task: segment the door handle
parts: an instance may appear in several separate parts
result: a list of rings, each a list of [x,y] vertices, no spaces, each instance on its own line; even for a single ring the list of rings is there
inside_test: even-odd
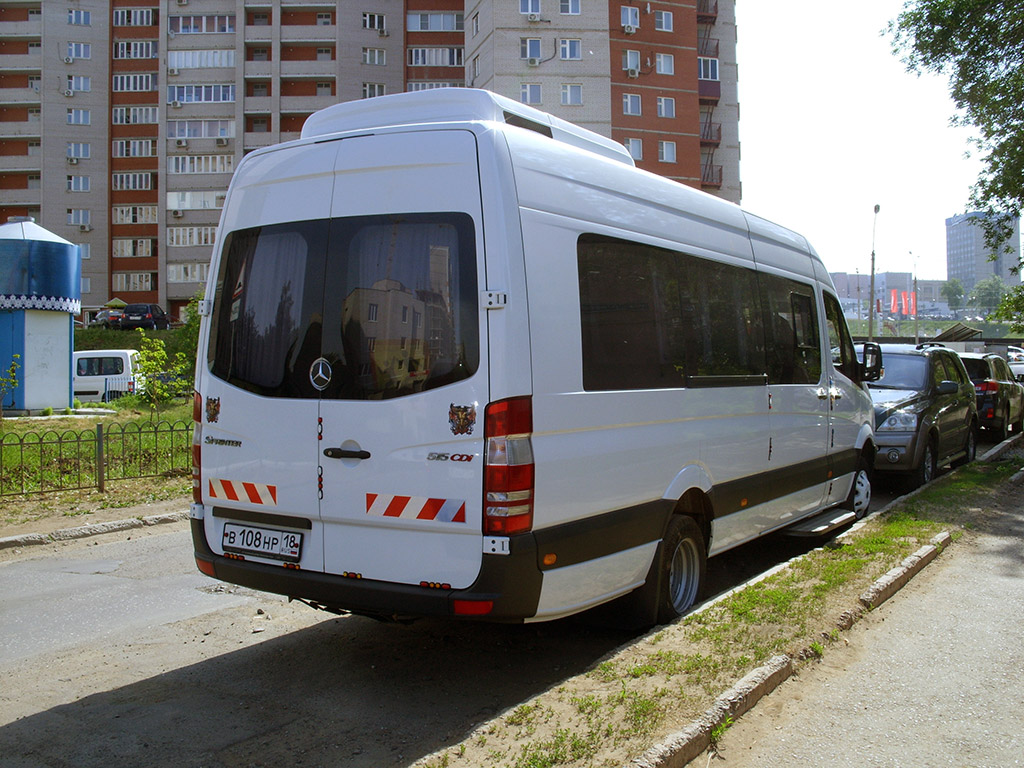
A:
[[[829,391],[822,387],[818,387],[815,392],[818,398],[823,400],[829,398]]]
[[[368,451],[362,450],[351,450],[334,447],[325,448],[323,453],[326,457],[334,459],[356,459],[363,460],[368,459],[372,456]]]

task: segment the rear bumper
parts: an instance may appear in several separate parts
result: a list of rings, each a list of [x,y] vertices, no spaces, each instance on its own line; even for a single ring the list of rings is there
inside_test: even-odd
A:
[[[383,618],[401,618],[427,616],[482,619],[488,621],[520,621],[535,615],[541,592],[542,576],[537,563],[537,550],[533,533],[510,537],[510,553],[506,555],[483,555],[480,573],[475,583],[465,590],[447,590],[363,579],[355,579],[321,572],[300,570],[250,561],[231,559],[214,554],[207,542],[202,520],[191,519],[191,528],[196,562],[208,564],[216,579],[258,590],[312,601],[326,608]],[[478,615],[466,615],[455,611],[455,601],[492,602],[492,610]]]

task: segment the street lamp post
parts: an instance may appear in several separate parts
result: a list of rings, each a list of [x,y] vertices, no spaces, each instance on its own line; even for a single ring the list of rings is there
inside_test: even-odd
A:
[[[877,204],[874,207],[871,260],[871,265],[869,289],[868,336],[868,342],[873,341],[874,321],[875,289],[875,236],[877,221],[877,216],[881,206]]]

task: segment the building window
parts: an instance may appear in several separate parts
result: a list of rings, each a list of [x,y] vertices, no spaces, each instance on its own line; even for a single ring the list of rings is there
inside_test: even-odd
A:
[[[265,133],[269,132],[269,118],[261,116],[257,116],[252,118],[251,117],[250,127],[252,133]]]
[[[67,209],[67,225],[89,225],[91,222],[91,211],[88,209]]]
[[[525,83],[521,85],[521,102],[525,104],[538,105],[542,103],[541,98],[541,85],[536,83],[530,84]]]
[[[622,26],[638,29],[640,25],[640,11],[639,7],[627,6],[621,6],[620,17]]]
[[[464,49],[460,46],[450,48],[410,48],[408,54],[408,66],[437,66],[460,67],[464,66]]]
[[[66,142],[66,157],[72,158],[88,159],[91,155],[91,144],[87,142]]]
[[[472,22],[472,33],[474,37],[478,35],[480,30],[479,14],[474,14]]]
[[[270,26],[270,17],[269,13],[263,12],[256,12],[252,14],[252,26]]]
[[[473,60],[472,65],[472,77],[475,78],[479,77],[480,73],[480,57],[476,56]]]
[[[718,69],[718,59],[714,58],[706,58],[700,57],[698,61],[699,72],[698,76],[700,80],[710,80],[715,81],[719,80]]]
[[[156,41],[123,41],[114,43],[113,50],[113,59],[148,59],[157,58],[158,54],[158,47]]]
[[[235,51],[231,49],[199,49],[197,50],[179,50],[167,52],[167,63],[168,67],[181,69],[194,68],[235,67]]]
[[[378,318],[378,303],[368,303],[368,311],[367,320],[370,322],[376,322]]]
[[[334,92],[333,85],[331,82],[316,82],[316,95],[319,97],[328,96],[332,96]]]
[[[331,13],[318,13],[316,17],[316,24],[319,26],[331,26],[334,24],[333,17]]]
[[[564,15],[579,15],[581,12],[581,0],[560,0],[560,13]]]
[[[91,77],[87,76],[67,76],[66,81],[66,88],[69,90],[79,92],[91,92]]]
[[[670,75],[674,75],[674,54],[658,53],[656,56],[656,72],[659,74]]]
[[[80,244],[79,248],[79,252],[81,259],[86,260],[91,259],[91,244]]]
[[[382,66],[386,65],[386,53],[385,49],[373,48],[362,48],[362,60],[363,64]]]
[[[112,214],[111,223],[115,225],[138,224],[154,224],[158,223],[158,213],[156,205],[137,205],[135,206],[116,206],[112,208]]]
[[[115,92],[143,92],[155,90],[155,76],[152,74],[125,74],[123,75],[114,75],[112,81],[112,90]]]
[[[114,238],[112,241],[112,257],[119,258],[150,257],[154,254],[153,240],[149,238]]]
[[[251,88],[252,88],[251,97],[268,97],[270,94],[270,83],[265,81],[252,82]]]
[[[120,191],[127,190],[148,190],[152,189],[152,174],[149,172],[137,172],[133,173],[116,173],[112,175],[112,189]]]
[[[112,157],[149,157],[156,156],[156,151],[155,140],[151,139],[125,139],[121,140],[114,140],[112,144]]]
[[[625,140],[624,144],[632,158],[635,160],[643,160],[642,140],[638,138],[630,138]]]
[[[176,34],[202,34],[235,33],[235,15],[219,15],[171,16],[168,20],[168,30]]]
[[[91,44],[78,42],[69,42],[67,45],[67,56],[76,59],[91,59]]]
[[[90,176],[70,175],[66,177],[67,185],[67,191],[72,192],[90,192]]]
[[[623,115],[639,116],[642,114],[641,109],[641,98],[639,94],[627,94],[623,94]]]
[[[168,283],[202,283],[206,282],[208,273],[208,264],[204,263],[187,263],[183,264],[167,264],[167,279]]]
[[[154,277],[152,273],[145,272],[131,273],[119,273],[115,272],[112,276],[113,290],[116,292],[143,292],[153,290]]]
[[[85,10],[74,10],[68,9],[68,25],[80,25],[87,26],[91,25],[91,11]]]
[[[520,14],[540,14],[540,0],[520,0]]]
[[[676,163],[676,143],[672,141],[659,141],[659,161],[667,163]]]
[[[622,56],[622,70],[640,70],[640,50],[624,50]]]
[[[571,106],[582,105],[583,101],[582,96],[582,84],[562,84],[561,89],[561,104],[565,106]]]
[[[177,102],[186,103],[211,102],[234,102],[236,97],[234,84],[219,84],[215,85],[187,85],[169,86],[167,90],[167,103]]]
[[[362,98],[365,99],[386,95],[386,85],[382,83],[362,83]]]
[[[91,125],[91,112],[87,109],[67,109],[67,119],[66,121],[68,125]]]
[[[167,246],[172,247],[190,247],[201,246],[208,247],[213,245],[216,235],[216,226],[189,226],[185,227],[167,227]]]
[[[333,49],[326,47],[321,47],[316,49],[316,61],[333,61]]]
[[[80,288],[82,294],[87,294],[91,293],[91,278],[85,277],[80,278]]]
[[[581,53],[582,41],[579,39],[562,39],[560,42],[560,58],[563,60],[581,60],[582,56]]]
[[[657,116],[664,118],[673,118],[676,116],[675,107],[675,99],[670,97],[658,97],[657,102]]]
[[[426,13],[407,13],[407,30],[412,31],[462,31],[464,27],[464,14],[460,12],[430,12]]]
[[[522,38],[520,42],[520,59],[541,58],[541,40],[538,38]]]
[[[113,22],[114,26],[151,26],[154,24],[153,17],[154,9],[115,9],[113,12]]]
[[[654,11],[654,22],[655,30],[673,32],[673,12],[669,11]]]
[[[362,13],[362,27],[365,29],[386,30],[386,18],[385,14],[369,13]]]
[[[259,48],[253,48],[251,51],[251,60],[258,62],[265,62],[269,61],[269,49],[261,47]]]
[[[158,122],[158,107],[115,107],[112,112],[112,122],[115,124],[154,124]]]
[[[234,156],[229,154],[221,154],[217,155],[174,155],[168,156],[168,174],[197,174],[230,173],[234,171]]]

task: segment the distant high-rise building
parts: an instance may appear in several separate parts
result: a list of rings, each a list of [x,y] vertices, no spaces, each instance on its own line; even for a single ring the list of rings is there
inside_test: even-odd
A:
[[[219,216],[233,169],[245,152],[297,137],[312,112],[338,102],[438,87],[478,86],[525,102],[624,143],[639,166],[736,202],[740,200],[735,0],[683,0],[621,4],[579,0],[381,0],[362,5],[309,0],[77,0],[63,4],[28,0],[0,4],[0,224],[10,216],[32,216],[43,226],[82,246],[82,305],[93,311],[115,296],[129,302],[160,302],[176,316],[204,283]]]
[[[997,259],[990,260],[992,250],[985,244],[984,213],[972,212],[945,219],[946,236],[947,279],[959,279],[966,291],[970,291],[977,283],[993,275],[998,276],[1009,284],[1020,284],[1020,276],[1009,271],[1020,262],[1020,220],[1015,223],[1012,236]]]

